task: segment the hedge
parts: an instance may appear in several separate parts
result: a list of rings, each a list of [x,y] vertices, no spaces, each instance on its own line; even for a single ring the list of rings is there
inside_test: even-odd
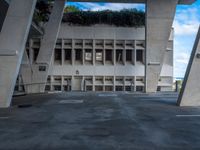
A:
[[[82,11],[68,12],[64,13],[63,20],[64,23],[68,23],[70,25],[74,25],[89,26],[97,24],[105,24],[118,26],[129,27],[140,27],[145,26],[145,13],[142,11],[135,9],[124,9],[120,11],[102,10],[104,11]]]

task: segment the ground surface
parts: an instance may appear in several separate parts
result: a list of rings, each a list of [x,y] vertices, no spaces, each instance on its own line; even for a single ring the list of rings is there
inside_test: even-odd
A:
[[[86,150],[187,150],[200,149],[200,108],[190,107],[176,107],[177,94],[172,94],[162,93],[155,95],[123,93],[58,93],[60,94],[40,95],[34,95],[14,98],[13,108],[7,109],[0,109],[0,150]],[[21,108],[16,106],[24,103],[33,104],[33,107]]]

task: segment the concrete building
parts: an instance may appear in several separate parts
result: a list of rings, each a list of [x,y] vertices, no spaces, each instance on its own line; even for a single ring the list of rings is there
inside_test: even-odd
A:
[[[47,79],[46,91],[104,91],[144,91],[145,69],[145,28],[116,27],[107,25],[97,25],[89,27],[79,26],[70,26],[66,23],[62,23],[54,51],[53,59]],[[169,39],[167,48],[165,52],[165,58],[158,85],[158,91],[172,91],[173,77],[173,30]],[[27,45],[27,53],[30,60],[29,62],[22,62],[22,67],[27,63],[33,66],[36,62],[40,47],[40,39],[36,38],[34,39],[30,39]],[[16,90],[25,90],[27,87],[23,88],[23,83],[22,74],[20,73],[16,86]]]
[[[86,88],[82,85],[87,85],[87,81],[82,79],[89,77],[90,82],[92,76],[92,89],[94,90],[98,84],[97,83],[101,82],[102,87],[97,87],[104,90],[107,80],[113,82],[113,91],[116,87],[115,84],[122,79],[123,89],[131,89],[127,87],[126,80],[134,83],[134,90],[137,89],[137,77],[142,77],[145,79],[138,79],[139,82],[144,81],[144,91],[148,93],[155,92],[156,93],[161,74],[161,82],[166,79],[162,79],[162,73],[169,69],[164,69],[166,49],[168,52],[169,38],[177,4],[191,4],[196,0],[128,0],[124,1],[118,0],[110,0],[106,2],[139,3],[146,3],[146,24],[144,34],[145,32],[145,38],[141,39],[143,44],[145,40],[145,59],[144,66],[145,73],[137,75],[133,73],[134,71],[126,71],[129,72],[126,76],[120,73],[115,76],[111,74],[107,74],[105,69],[104,73],[100,73],[100,78],[97,77],[93,68],[92,69],[93,74],[86,74],[81,66],[86,67],[86,64],[89,60],[82,59],[77,62],[72,60],[72,66],[71,66],[73,74],[67,73],[74,79],[78,74],[82,76],[76,80],[73,84],[83,82],[85,81],[85,84],[75,84],[81,86],[75,88]],[[12,96],[22,60],[22,57],[25,62],[31,61],[24,52],[26,42],[32,25],[32,19],[35,7],[36,0],[0,0],[0,3],[5,2],[10,6],[6,9],[2,9],[4,14],[0,17],[2,24],[0,36],[0,107],[6,107],[10,106]],[[66,71],[62,70],[62,66],[65,66],[62,52],[64,47],[58,48],[62,50],[61,55],[61,65],[56,65],[57,58],[52,70],[51,65],[52,67],[54,50],[56,47],[56,41],[61,41],[62,47],[66,40],[72,40],[72,44],[76,42],[76,37],[62,37],[58,38],[59,34],[63,11],[65,4],[65,0],[56,0],[54,3],[50,18],[45,27],[44,34],[35,64],[31,65],[26,63],[21,72],[24,84],[29,86],[24,89],[29,93],[33,93],[44,92],[46,85],[49,80],[48,76],[50,75],[50,81],[54,82],[56,73],[56,69],[60,70],[64,73],[59,73],[59,77],[57,81],[62,83],[63,85],[65,80],[64,76]],[[126,43],[130,41],[136,43],[137,47],[138,37],[134,37],[133,39],[125,38],[122,39],[122,49],[125,49],[124,51],[113,51],[117,53],[115,54],[112,59],[105,57],[106,51],[102,55],[102,59],[99,52],[96,53],[96,47],[97,45],[93,45],[92,49],[95,49],[95,56],[97,54],[99,62],[93,61],[92,64],[94,69],[98,63],[103,66],[110,62],[112,70],[118,66],[116,63],[121,61],[121,66],[125,68],[127,62],[125,57]],[[113,47],[118,46],[114,44],[120,41],[113,37],[107,38],[102,35],[102,38],[84,38],[86,37],[79,38],[78,47],[82,40],[82,42],[84,47],[85,40],[95,40],[91,43],[96,43],[99,39],[104,40],[99,42],[104,44],[99,50],[107,50],[106,43],[110,43],[109,40],[113,40]],[[83,55],[84,49],[79,47],[76,54],[72,55],[79,60],[80,56]],[[69,1],[96,2],[104,2],[101,0],[71,0]],[[126,79],[130,77],[134,76],[134,79]],[[74,66],[78,66],[82,69],[80,70]],[[60,59],[60,54],[55,56]],[[137,68],[137,64],[134,64],[135,66],[134,70]],[[164,86],[160,84],[162,90]],[[71,86],[72,90],[74,87],[72,84]],[[117,57],[122,54],[122,57]],[[120,79],[116,81],[119,76]],[[163,77],[166,75],[164,72]],[[0,6],[4,7],[4,5],[0,5]],[[72,48],[76,48],[73,45]],[[75,50],[71,52],[76,52]],[[108,51],[107,54],[111,52]],[[130,61],[132,63],[136,63],[134,62]]]

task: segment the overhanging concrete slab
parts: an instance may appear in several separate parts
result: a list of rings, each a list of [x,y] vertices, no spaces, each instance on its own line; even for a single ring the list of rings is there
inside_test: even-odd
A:
[[[117,3],[146,3],[146,0],[68,0],[68,2],[102,2]],[[195,2],[196,1],[198,0],[179,0],[178,4],[189,5]]]

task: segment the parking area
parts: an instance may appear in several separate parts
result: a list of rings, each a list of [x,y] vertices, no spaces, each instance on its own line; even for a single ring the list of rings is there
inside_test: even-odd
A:
[[[13,106],[8,109],[0,109],[0,150],[87,150],[180,150],[200,150],[200,107],[176,107],[177,93],[140,94],[142,93],[113,93],[71,92],[69,93],[60,93],[37,95],[30,95],[13,98]]]

